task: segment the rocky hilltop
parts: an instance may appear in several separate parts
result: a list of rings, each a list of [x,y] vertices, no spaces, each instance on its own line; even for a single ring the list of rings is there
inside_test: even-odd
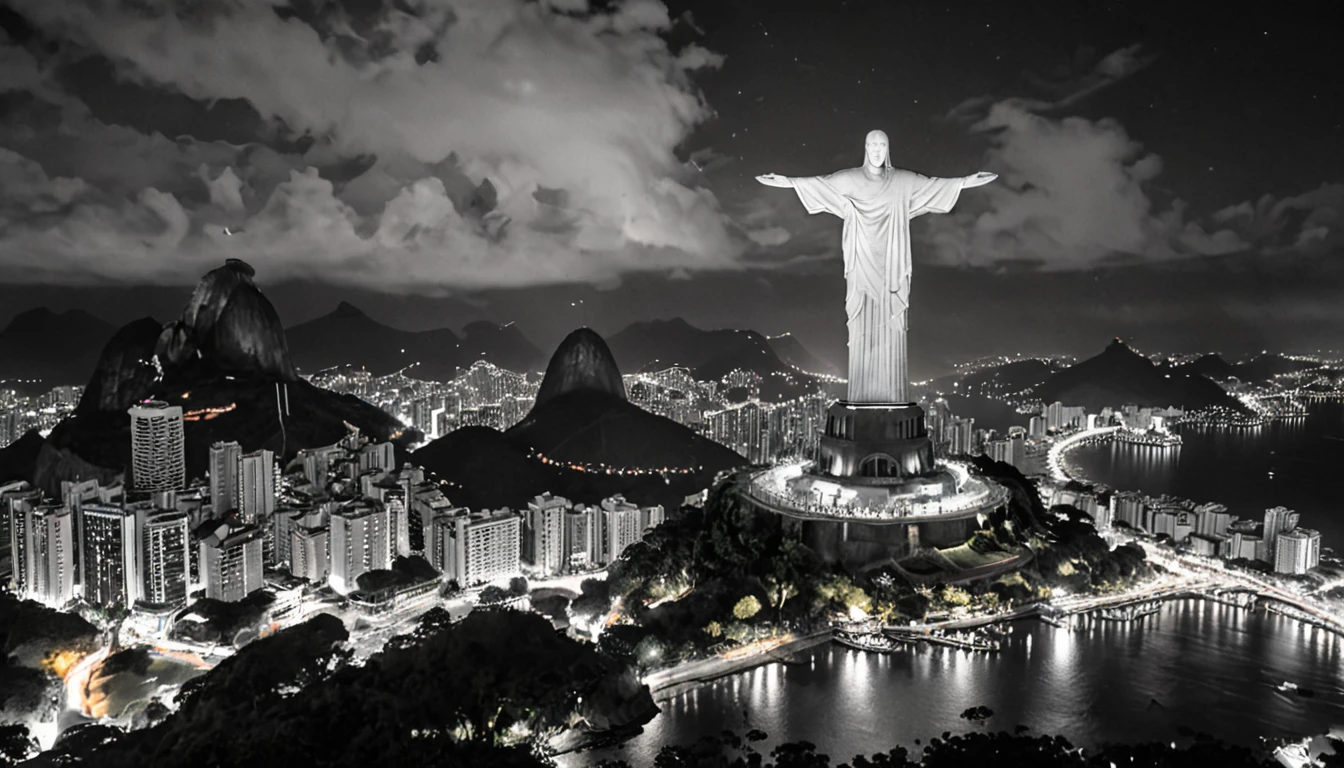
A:
[[[163,328],[155,352],[165,372],[184,372],[198,368],[207,373],[241,373],[264,376],[283,381],[293,381],[297,379],[289,354],[284,330],[273,307],[252,281],[256,270],[240,259],[228,259],[224,266],[211,271],[198,284],[180,319]]]
[[[627,397],[621,373],[610,350],[604,340],[594,331],[586,327],[575,330],[562,341],[550,361],[536,399],[536,406],[540,406],[563,394],[578,391],[602,392],[625,401]]]
[[[454,431],[415,452],[411,460],[453,484],[453,502],[474,507],[521,506],[538,493],[548,490],[577,502],[594,503],[619,492],[635,503],[677,506],[687,496],[711,485],[718,472],[748,464],[746,458],[670,419],[643,410],[626,399],[621,374],[604,339],[586,327],[570,334],[551,357],[535,406],[524,419],[503,433],[484,427],[467,427]]]
[[[0,480],[24,479],[56,495],[62,481],[96,478],[106,481],[123,471],[130,461],[129,405],[152,398],[182,407],[185,415],[185,458],[190,478],[205,474],[209,445],[218,440],[237,440],[246,452],[266,448],[281,457],[291,457],[298,449],[333,444],[348,432],[348,424],[375,438],[403,444],[412,437],[397,420],[360,399],[320,389],[297,377],[290,360],[285,335],[274,308],[253,282],[254,269],[243,261],[233,259],[202,277],[179,319],[165,326],[147,317],[124,326],[107,342],[74,414],[57,425],[45,439],[34,432],[0,452]]]
[[[1191,411],[1217,405],[1240,410],[1244,407],[1220,386],[1204,376],[1173,371],[1158,366],[1117,338],[1100,354],[1052,374],[1034,391],[1043,402],[1060,401],[1072,406],[1083,406],[1091,413],[1105,408],[1133,404],[1143,407],[1182,407]]]

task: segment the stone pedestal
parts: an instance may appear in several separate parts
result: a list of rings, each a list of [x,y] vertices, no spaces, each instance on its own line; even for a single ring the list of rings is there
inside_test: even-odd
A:
[[[825,430],[821,440],[817,471],[826,477],[858,479],[866,485],[899,485],[914,478],[929,475],[935,468],[932,444],[927,433],[923,410],[915,403],[874,404],[838,401],[828,409]]]

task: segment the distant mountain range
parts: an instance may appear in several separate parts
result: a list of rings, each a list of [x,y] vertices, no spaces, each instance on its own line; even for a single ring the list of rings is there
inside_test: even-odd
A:
[[[685,496],[710,486],[718,473],[747,464],[747,459],[676,422],[640,408],[627,400],[620,372],[605,341],[593,331],[584,327],[571,333],[556,350],[549,363],[534,407],[523,420],[504,432],[478,426],[462,428],[436,440],[412,454],[413,461],[454,486],[453,502],[476,508],[523,505],[532,497],[548,490],[575,501],[594,503],[618,492],[635,503],[677,506]]]
[[[360,366],[379,376],[419,363],[405,373],[423,380],[449,380],[479,359],[516,372],[540,371],[547,359],[514,325],[504,326],[482,321],[467,325],[460,338],[447,328],[411,333],[376,322],[354,306],[343,302],[331,313],[288,329],[287,334],[295,365],[305,374],[344,364]],[[831,370],[789,334],[771,339],[751,330],[702,330],[679,318],[634,323],[606,340],[620,370],[630,373],[659,370],[678,364],[692,369],[699,380],[717,380],[735,369],[746,368],[762,376],[761,393],[762,399],[784,399],[806,392],[810,383],[808,373]]]
[[[45,393],[55,386],[82,383],[93,369],[102,348],[117,330],[116,326],[77,308],[60,314],[45,308],[38,308],[16,315],[0,333],[0,380],[0,388],[14,389],[28,395]]]
[[[1116,338],[1102,353],[1052,374],[1034,390],[1035,396],[1047,403],[1059,401],[1071,406],[1082,406],[1091,412],[1132,403],[1144,407],[1182,407],[1191,411],[1217,405],[1241,410],[1241,404],[1218,384],[1198,373],[1188,373],[1157,365]]]
[[[400,330],[377,322],[349,303],[343,301],[332,313],[289,328],[287,333],[295,364],[302,372],[310,374],[326,368],[343,365],[355,365],[381,376],[414,366],[406,374],[422,380],[450,380],[480,359],[503,368],[523,373],[539,371],[546,358],[514,325],[503,326],[483,320],[466,325],[461,336],[446,328],[416,332]]]

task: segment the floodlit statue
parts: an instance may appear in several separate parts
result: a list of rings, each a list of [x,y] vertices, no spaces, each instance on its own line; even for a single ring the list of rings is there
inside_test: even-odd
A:
[[[792,178],[770,173],[755,178],[770,187],[793,187],[810,215],[825,211],[843,219],[842,247],[847,285],[846,306],[848,322],[848,403],[908,403],[906,338],[911,270],[909,219],[928,213],[947,213],[953,208],[962,189],[985,185],[998,177],[986,171],[962,178],[933,178],[891,166],[887,135],[876,129],[867,135],[864,166],[842,170],[825,176]]]

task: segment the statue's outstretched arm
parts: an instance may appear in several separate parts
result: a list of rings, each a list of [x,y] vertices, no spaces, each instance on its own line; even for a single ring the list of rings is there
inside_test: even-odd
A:
[[[783,188],[789,188],[794,186],[793,180],[789,177],[771,173],[762,175],[755,177],[757,181],[768,186]]]
[[[961,179],[963,189],[971,188],[981,186],[989,183],[997,179],[997,174],[986,172],[981,172]]]

